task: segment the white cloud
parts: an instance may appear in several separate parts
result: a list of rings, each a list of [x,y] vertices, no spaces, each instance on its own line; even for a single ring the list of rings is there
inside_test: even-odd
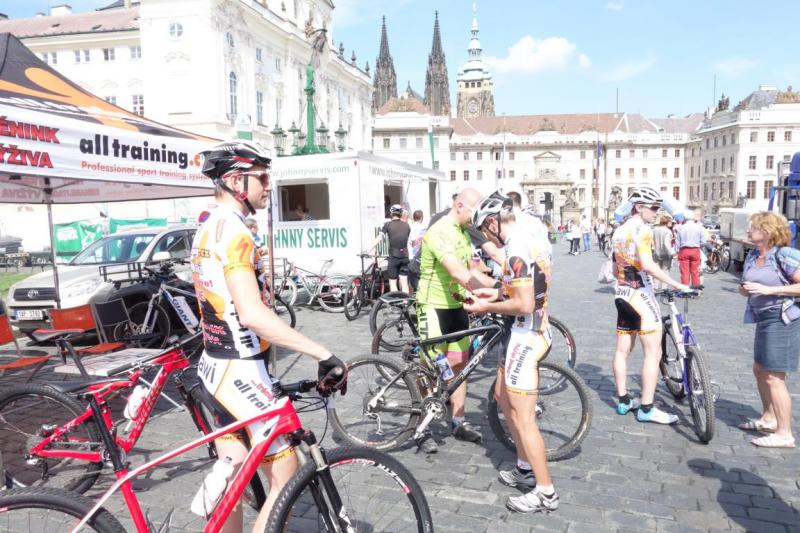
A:
[[[637,76],[651,69],[656,63],[656,57],[651,55],[641,61],[623,64],[614,68],[604,76],[607,81],[623,81]]]
[[[622,0],[616,1],[612,0],[612,1],[607,2],[604,7],[605,9],[615,11],[620,11],[624,8]]]
[[[538,40],[529,35],[525,35],[516,43],[509,48],[507,56],[502,58],[490,56],[485,59],[496,73],[521,73],[528,74],[551,70],[561,70],[567,67],[575,57],[576,45],[563,37],[550,37]],[[585,69],[592,64],[587,54],[579,54],[578,63]]]
[[[756,66],[755,61],[747,58],[729,58],[717,62],[714,66],[714,72],[731,75],[736,75],[753,68]]]

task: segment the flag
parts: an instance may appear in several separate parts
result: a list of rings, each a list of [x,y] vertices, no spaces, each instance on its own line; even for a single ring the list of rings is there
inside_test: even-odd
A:
[[[601,142],[598,140],[596,143],[595,158],[594,163],[594,167],[597,171],[600,167],[600,160],[602,156],[603,147],[602,146]]]

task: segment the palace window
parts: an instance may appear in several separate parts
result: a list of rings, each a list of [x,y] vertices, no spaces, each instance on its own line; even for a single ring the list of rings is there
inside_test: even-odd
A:
[[[771,189],[773,185],[773,181],[771,180],[765,180],[763,193],[764,195],[764,199],[769,199],[770,193],[770,189]]]
[[[766,168],[769,169],[773,169],[774,167],[774,156],[770,155],[766,156]]]
[[[754,156],[749,156],[748,164],[748,168],[752,170],[756,169],[757,163],[757,156],[752,155]]]
[[[169,27],[169,33],[171,38],[177,40],[182,36],[183,32],[183,28],[181,24],[177,22],[172,22]]]
[[[141,46],[139,45],[135,45],[137,46],[132,46],[129,48],[130,52],[130,59],[132,60],[136,60],[141,59]]]
[[[774,142],[775,138],[775,132],[773,131],[768,131],[767,134],[767,142]]]
[[[143,95],[132,95],[132,108],[133,112],[140,116],[144,116],[144,100]]]
[[[110,61],[114,61],[115,59],[115,49],[113,48],[105,48],[104,47],[103,52],[104,61],[108,62]]]
[[[750,199],[755,199],[756,181],[754,180],[749,180],[751,181],[747,181],[747,198]]]
[[[750,134],[750,142],[753,143],[757,142],[758,140],[758,132],[756,131],[751,131]]]

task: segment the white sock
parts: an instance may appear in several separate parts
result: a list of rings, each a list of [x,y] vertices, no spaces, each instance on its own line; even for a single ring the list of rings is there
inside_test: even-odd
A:
[[[531,471],[533,469],[532,468],[529,462],[526,462],[519,459],[517,459],[517,461],[516,465],[519,470]]]
[[[452,419],[452,424],[455,426],[465,422],[465,417],[463,416],[453,416]]]
[[[538,485],[534,488],[534,492],[543,494],[547,496],[550,496],[554,494],[555,490],[554,491],[554,486],[552,484],[546,486],[542,485]]]

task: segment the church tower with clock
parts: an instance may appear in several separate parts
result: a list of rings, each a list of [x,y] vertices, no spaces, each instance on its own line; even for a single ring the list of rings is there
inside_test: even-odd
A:
[[[482,50],[478,36],[477,5],[473,2],[473,19],[471,29],[471,37],[468,51],[470,56],[467,61],[462,67],[458,74],[457,81],[457,118],[472,118],[484,116],[494,116],[493,82],[487,66],[482,57]]]

